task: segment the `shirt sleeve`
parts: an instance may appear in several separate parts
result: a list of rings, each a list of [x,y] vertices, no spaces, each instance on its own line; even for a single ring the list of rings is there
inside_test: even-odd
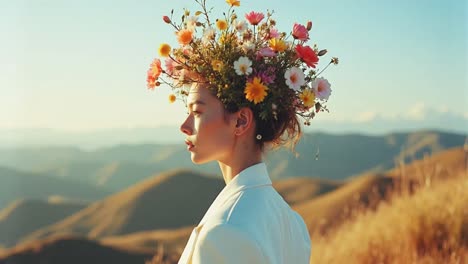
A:
[[[235,263],[256,264],[268,263],[254,238],[245,231],[231,225],[224,223],[211,227],[200,236],[196,243],[192,257],[192,264],[233,264]]]

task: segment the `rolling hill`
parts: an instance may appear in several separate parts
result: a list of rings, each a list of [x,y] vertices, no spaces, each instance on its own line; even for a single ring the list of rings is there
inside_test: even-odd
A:
[[[305,202],[296,204],[293,208],[302,215],[308,227],[311,234],[315,232],[322,233],[326,233],[329,229],[342,223],[344,219],[351,217],[353,212],[358,212],[360,208],[376,208],[379,203],[390,195],[393,190],[400,191],[401,176],[400,169],[396,168],[381,174],[368,173],[351,179],[345,184],[331,192],[326,193],[318,197]],[[466,162],[467,154],[462,147],[457,147],[440,152],[430,157],[415,161],[409,164],[405,165],[405,174],[410,182],[405,183],[410,187],[420,183],[419,175],[432,173],[439,176],[453,176],[462,173],[467,173],[466,168]]]
[[[118,264],[142,264],[151,259],[154,253],[144,252],[135,252],[107,246],[103,245],[96,241],[90,240],[85,238],[69,236],[64,236],[60,237],[56,237],[28,244],[0,254],[0,263],[25,264],[41,263],[58,264],[64,263],[71,264],[80,264],[84,263],[95,264],[109,263]]]
[[[41,228],[52,224],[86,207],[87,203],[63,200],[53,196],[50,200],[40,200],[22,199],[14,202],[4,209],[0,211],[0,245],[6,247],[10,247],[16,244],[20,238],[32,232]]]
[[[308,177],[298,177],[296,178],[290,178],[282,180],[278,180],[273,182],[273,186],[290,206],[309,200],[329,192],[333,191],[338,188],[343,184],[341,181],[334,181]]]
[[[101,238],[107,236],[114,236],[149,230],[178,228],[196,224],[201,218],[224,185],[222,181],[185,170],[175,170],[150,178],[123,191],[93,204],[55,224],[33,233],[26,237],[27,240],[43,238],[53,234],[74,234],[83,235],[93,238]]]

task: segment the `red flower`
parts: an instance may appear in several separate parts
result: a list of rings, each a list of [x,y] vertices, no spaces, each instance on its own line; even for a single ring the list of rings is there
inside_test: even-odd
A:
[[[297,45],[295,49],[298,56],[303,61],[310,67],[315,68],[317,63],[318,63],[319,59],[317,55],[314,51],[310,46],[305,46]]]
[[[308,31],[305,26],[304,26],[300,24],[295,23],[293,27],[293,29],[292,34],[295,39],[300,39],[298,40],[304,41],[308,40],[309,36]]]
[[[258,25],[264,17],[264,14],[262,13],[260,13],[252,11],[251,12],[245,15],[246,19],[248,20],[250,24],[254,25]]]

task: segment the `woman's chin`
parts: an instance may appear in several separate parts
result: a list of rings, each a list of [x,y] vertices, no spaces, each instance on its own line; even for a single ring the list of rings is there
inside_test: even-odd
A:
[[[203,164],[208,162],[211,160],[204,159],[198,155],[192,152],[191,155],[191,159],[194,164]]]

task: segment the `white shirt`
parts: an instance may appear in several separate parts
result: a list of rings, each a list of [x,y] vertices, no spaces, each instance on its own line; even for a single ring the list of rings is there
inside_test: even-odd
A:
[[[260,163],[247,168],[234,177],[219,194],[212,204],[199,224],[193,231],[178,263],[183,264],[215,264],[246,263],[303,264],[310,263],[311,243],[307,228],[301,216],[294,211],[289,206],[273,187],[264,163]]]

